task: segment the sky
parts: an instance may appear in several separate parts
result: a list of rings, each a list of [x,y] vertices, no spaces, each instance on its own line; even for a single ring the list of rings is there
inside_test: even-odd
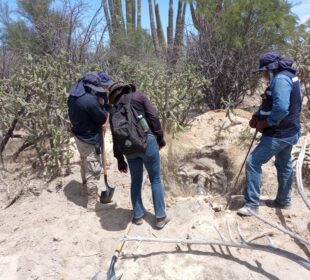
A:
[[[293,5],[292,12],[298,16],[300,20],[300,24],[306,22],[310,17],[310,0],[289,0],[287,1]],[[83,0],[90,7],[85,13],[85,21],[87,24],[100,6],[102,2],[101,0]],[[162,23],[164,30],[168,25],[168,8],[169,0],[157,0],[159,5]],[[148,0],[141,0],[142,8],[142,25],[145,29],[150,30],[148,4]],[[189,9],[187,9],[186,18],[186,24],[189,29],[192,28],[191,18]],[[16,0],[4,0],[4,2],[7,2],[12,9],[16,8]],[[176,17],[178,1],[174,0],[174,16]],[[125,0],[123,0],[123,7],[125,7]],[[261,1],[263,0],[256,0]],[[166,32],[166,30],[163,31]]]
[[[310,17],[310,0],[289,0],[287,1],[293,5],[292,12],[298,16],[300,20],[300,24],[306,22]],[[161,17],[163,28],[166,28],[168,25],[168,10],[169,0],[157,0],[160,10]],[[150,30],[148,0],[141,0],[142,10],[142,26],[148,30]],[[88,0],[84,2],[87,2],[90,7],[89,15],[93,15],[99,6],[100,8],[101,0]],[[186,24],[190,29],[192,25],[191,20],[190,11],[187,7],[186,18]],[[177,0],[174,0],[174,16],[176,17],[178,2]],[[123,0],[123,7],[125,7],[125,1]],[[256,0],[261,1],[263,0]],[[163,31],[166,32],[166,30]]]

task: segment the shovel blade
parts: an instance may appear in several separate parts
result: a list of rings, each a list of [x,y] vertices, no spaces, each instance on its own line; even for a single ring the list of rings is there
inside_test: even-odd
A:
[[[107,187],[107,190],[106,191],[102,191],[100,195],[100,203],[106,204],[111,202],[112,200],[112,198],[114,194],[114,188]]]
[[[106,191],[102,191],[100,197],[100,202],[104,204],[109,203],[111,202],[114,194],[115,188],[111,188],[108,183],[107,179],[107,175],[105,173],[104,178],[104,179],[106,187]]]

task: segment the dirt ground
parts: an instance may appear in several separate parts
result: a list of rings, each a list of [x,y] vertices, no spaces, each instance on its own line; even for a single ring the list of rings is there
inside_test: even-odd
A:
[[[81,183],[77,161],[74,165],[70,175],[49,183],[39,179],[19,178],[12,169],[10,173],[2,171],[0,185],[0,279],[11,280],[20,279],[24,280],[32,279],[63,280],[90,279],[99,272],[104,279],[116,245],[123,236],[131,217],[131,209],[129,189],[130,180],[129,175],[120,174],[116,169],[116,162],[109,153],[110,164],[108,178],[110,185],[117,187],[113,203],[104,206],[100,211],[90,212],[86,211],[87,198],[80,196]],[[215,246],[134,242],[126,242],[123,252],[116,265],[117,276],[123,273],[123,280],[144,279],[253,279],[310,279],[310,272],[303,267],[285,258],[265,252]],[[154,219],[150,188],[146,183],[144,187],[143,198],[147,211],[143,225],[132,225],[129,236],[159,238],[221,240],[214,227],[219,228],[226,239],[228,236],[226,221],[231,227],[233,236],[237,241],[238,237],[236,226],[237,221],[246,239],[261,233],[273,232],[272,240],[275,246],[288,250],[308,260],[310,259],[310,248],[258,220],[254,217],[244,218],[237,216],[234,210],[239,205],[232,203],[232,209],[225,210],[224,198],[217,196],[174,197],[167,191],[166,196],[167,209],[171,220],[162,231],[154,229]],[[275,170],[268,167],[264,174],[268,173],[268,180],[264,179],[264,189],[260,211],[260,215],[305,237],[310,240],[310,226],[309,211],[294,188],[293,195],[293,207],[289,210],[272,209],[264,205],[264,199],[274,199],[276,191],[276,179]],[[24,186],[28,191],[10,207],[5,210],[7,191],[14,187],[15,191],[20,186]],[[266,240],[262,239],[255,242],[265,244]],[[310,196],[309,186],[305,186],[308,196]],[[37,189],[43,189],[38,196]]]

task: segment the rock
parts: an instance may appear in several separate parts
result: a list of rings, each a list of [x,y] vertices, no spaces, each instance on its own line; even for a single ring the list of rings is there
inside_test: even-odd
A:
[[[43,189],[42,189],[41,185],[38,185],[40,184],[34,181],[31,181],[28,186],[28,188],[27,188],[29,192],[36,196],[38,196],[42,193]]]
[[[53,239],[51,239],[55,242],[59,242],[63,240],[62,239],[58,237],[53,237]]]
[[[233,211],[243,207],[245,202],[244,197],[243,195],[232,195],[230,198],[229,204],[228,206],[229,210],[233,210]]]
[[[197,194],[199,195],[203,195],[203,196],[207,195],[207,193],[204,187],[200,186],[198,186],[197,189]]]
[[[212,206],[212,210],[216,212],[218,212],[222,211],[222,206],[221,205],[213,204]]]

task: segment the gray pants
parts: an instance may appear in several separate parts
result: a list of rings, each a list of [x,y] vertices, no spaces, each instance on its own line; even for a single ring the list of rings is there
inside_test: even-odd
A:
[[[80,155],[81,161],[80,163],[81,167],[81,175],[83,184],[86,184],[88,196],[92,197],[96,197],[97,194],[106,189],[105,187],[104,180],[103,176],[101,176],[102,164],[101,160],[100,155],[96,154],[95,146],[83,142],[76,137],[75,136],[75,141]]]

